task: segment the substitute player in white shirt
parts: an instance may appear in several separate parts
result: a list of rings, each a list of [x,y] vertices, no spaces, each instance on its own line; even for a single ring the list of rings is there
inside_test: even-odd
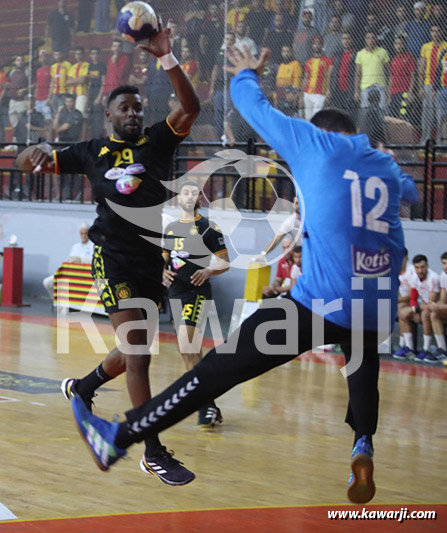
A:
[[[414,265],[408,263],[408,250],[405,248],[401,271],[399,275],[399,283],[398,308],[399,324],[400,338],[399,347],[393,355],[394,358],[404,360],[407,358],[412,358],[415,356],[414,351],[412,332],[406,331],[405,323],[402,322],[401,315],[401,310],[410,307],[411,278],[415,275]]]
[[[416,273],[411,277],[410,285],[411,289],[410,294],[410,304],[404,307],[399,310],[399,316],[403,334],[409,345],[411,351],[416,350],[410,338],[406,333],[411,333],[411,322],[422,323],[423,327],[423,350],[418,353],[415,359],[417,361],[432,362],[430,356],[430,346],[432,334],[431,313],[429,306],[429,302],[438,302],[440,289],[439,286],[439,277],[437,273],[428,268],[428,258],[420,253],[413,258],[413,265]]]
[[[431,302],[428,304],[431,314],[431,321],[434,334],[438,348],[436,353],[432,354],[426,359],[433,363],[437,363],[443,361],[447,367],[447,356],[445,330],[445,326],[447,322],[447,252],[444,252],[441,256],[441,261],[443,270],[439,277],[440,283],[440,296],[438,302]]]

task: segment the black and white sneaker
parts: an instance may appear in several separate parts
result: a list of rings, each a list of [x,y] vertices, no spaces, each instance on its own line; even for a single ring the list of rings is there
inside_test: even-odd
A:
[[[432,364],[441,363],[445,360],[447,359],[447,352],[440,348],[439,347],[435,353],[433,353],[427,352],[426,356],[424,358],[424,362],[430,363]]]
[[[92,406],[94,405],[93,398],[97,394],[93,394],[89,396],[80,396],[77,392],[76,388],[76,384],[81,380],[73,378],[65,378],[61,384],[61,390],[65,398],[70,401],[77,394],[83,401],[85,405],[90,412],[92,411]]]
[[[198,425],[201,429],[205,429],[214,428],[218,424],[223,423],[223,418],[220,410],[214,403],[203,407],[199,409],[198,420]]]
[[[163,482],[169,485],[186,485],[195,479],[195,474],[184,467],[182,462],[179,461],[173,457],[174,452],[167,450],[165,446],[162,446],[159,452],[153,456],[147,458],[144,453],[140,463],[140,467],[143,472],[157,477]]]

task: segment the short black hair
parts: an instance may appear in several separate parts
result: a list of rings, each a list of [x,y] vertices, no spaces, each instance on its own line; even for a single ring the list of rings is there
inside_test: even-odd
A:
[[[442,254],[440,260],[441,258],[441,262],[443,260],[447,260],[447,251]]]
[[[200,194],[201,192],[201,188],[198,182],[194,180],[187,180],[182,183],[179,189],[179,194],[185,186],[193,186],[199,189]]]
[[[76,100],[76,95],[72,93],[65,93],[64,96],[64,98],[68,98],[71,99]]]
[[[404,257],[408,257],[408,250],[405,246],[404,251]]]
[[[419,255],[414,256],[413,260],[413,264],[419,263],[423,261],[425,261],[428,265],[428,260],[426,256],[422,254],[417,254]]]
[[[119,95],[124,94],[132,94],[139,95],[139,88],[135,86],[129,85],[121,85],[112,90],[108,98],[107,102],[107,106],[110,106],[111,102],[116,99]]]
[[[354,121],[349,114],[341,110],[334,108],[327,108],[316,113],[311,119],[311,123],[322,129],[333,132],[341,132],[349,134],[356,134],[356,126]]]
[[[299,245],[295,246],[295,247],[293,251],[295,253],[302,253],[302,246]]]
[[[76,51],[79,51],[83,53],[85,52],[85,48],[82,46],[77,46],[73,49]]]

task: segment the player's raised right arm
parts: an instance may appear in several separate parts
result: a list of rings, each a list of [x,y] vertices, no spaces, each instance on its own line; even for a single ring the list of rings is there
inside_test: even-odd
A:
[[[17,156],[15,163],[15,166],[24,172],[55,173],[55,163],[52,146],[47,143],[42,143],[40,144],[34,145],[27,148]]]

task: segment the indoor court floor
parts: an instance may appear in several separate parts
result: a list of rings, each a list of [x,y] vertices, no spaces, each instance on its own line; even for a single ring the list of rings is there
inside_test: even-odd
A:
[[[438,513],[434,520],[330,520],[327,511],[364,509],[348,504],[346,492],[353,435],[344,421],[348,389],[340,371],[342,356],[334,354],[308,354],[227,393],[219,401],[225,424],[210,432],[196,428],[196,414],[162,434],[162,442],[197,475],[195,481],[184,487],[169,487],[138,469],[142,445],[132,447],[128,460],[122,460],[106,474],[98,470],[74,426],[70,406],[60,392],[60,382],[64,377],[85,375],[105,357],[95,353],[80,325],[71,325],[69,354],[57,354],[57,317],[0,312],[0,454],[1,462],[0,509],[0,532],[199,532],[242,532],[270,533],[328,531],[447,531],[447,425],[446,392],[447,368],[382,360],[380,383],[381,407],[378,432],[375,438],[375,466],[376,496],[366,510],[429,510]],[[185,371],[172,333],[160,333],[160,354],[153,357],[150,376],[155,394]],[[101,391],[95,401],[97,413],[109,419],[130,407],[124,377],[118,378]],[[97,326],[109,349],[114,339],[111,326],[106,321]]]

